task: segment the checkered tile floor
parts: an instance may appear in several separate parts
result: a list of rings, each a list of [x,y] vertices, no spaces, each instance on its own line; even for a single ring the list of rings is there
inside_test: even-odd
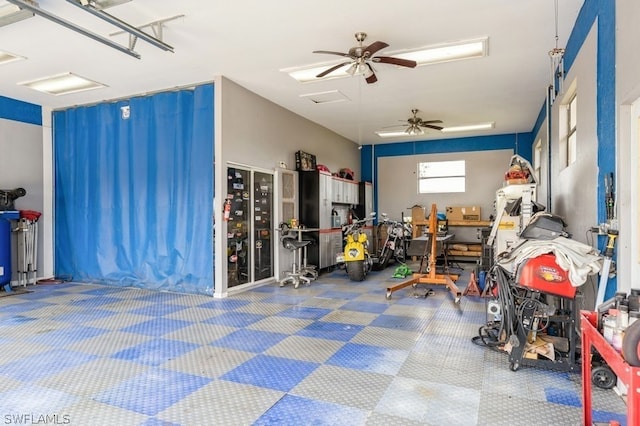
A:
[[[5,424],[160,425],[582,425],[580,374],[552,372],[527,366],[510,372],[507,355],[474,344],[471,340],[486,321],[485,299],[465,296],[457,306],[444,287],[435,288],[435,294],[424,298],[425,289],[408,287],[385,298],[393,268],[369,275],[364,283],[349,282],[343,270],[324,274],[316,282],[296,288],[271,284],[224,299],[77,283],[29,286],[30,293],[0,298],[0,421]],[[593,389],[594,421],[626,423],[624,402],[612,390]],[[463,289],[468,281],[468,272],[457,281]]]

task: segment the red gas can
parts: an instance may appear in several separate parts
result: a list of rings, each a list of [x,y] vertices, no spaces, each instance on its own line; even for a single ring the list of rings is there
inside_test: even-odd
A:
[[[528,259],[521,264],[518,270],[516,277],[517,285],[532,290],[572,299],[575,297],[576,289],[571,283],[568,277],[568,273],[557,265],[554,254],[544,254],[533,258]]]

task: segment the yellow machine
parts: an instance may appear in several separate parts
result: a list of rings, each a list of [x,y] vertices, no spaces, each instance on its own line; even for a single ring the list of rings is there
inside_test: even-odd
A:
[[[368,246],[369,244],[368,238],[363,228],[367,222],[373,220],[374,212],[371,217],[354,221],[350,224],[344,225],[342,229],[344,234],[345,246],[343,251],[337,255],[336,260],[339,265],[344,265],[351,281],[363,281],[370,270],[373,262],[369,254]]]

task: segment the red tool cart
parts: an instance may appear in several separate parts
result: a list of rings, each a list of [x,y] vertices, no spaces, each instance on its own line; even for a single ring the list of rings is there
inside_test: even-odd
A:
[[[604,337],[597,328],[597,312],[582,311],[580,316],[582,347],[582,383],[583,405],[583,424],[592,426],[592,402],[591,395],[592,383],[591,379],[592,369],[590,356],[592,348],[596,350],[627,388],[627,424],[632,425],[640,425],[640,367],[634,367],[625,362],[622,356]]]

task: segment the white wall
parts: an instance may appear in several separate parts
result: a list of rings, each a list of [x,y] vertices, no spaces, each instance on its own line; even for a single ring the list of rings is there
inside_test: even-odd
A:
[[[616,185],[617,209],[621,233],[617,243],[618,269],[618,289],[622,291],[640,287],[637,278],[640,273],[640,232],[639,183],[639,152],[638,148],[640,127],[640,50],[638,46],[640,38],[640,27],[637,23],[640,19],[640,1],[616,2],[616,77],[617,121],[617,180]]]
[[[0,119],[0,142],[2,146],[0,153],[0,189],[12,189],[20,187],[26,189],[26,195],[17,199],[14,206],[18,210],[33,210],[43,212],[45,192],[43,184],[43,135],[41,126],[10,120]],[[45,256],[47,256],[47,264],[51,265],[52,253],[43,251],[44,232],[38,232],[37,278],[48,277],[52,270],[44,270]],[[52,221],[51,216],[42,216],[37,224],[41,228],[50,228]],[[15,257],[15,234],[13,236],[13,257]],[[14,268],[12,281],[16,280]]]
[[[567,230],[573,234],[573,239],[587,243],[586,231],[597,225],[598,151],[596,96],[597,87],[596,76],[597,28],[594,24],[585,40],[565,80],[564,87],[566,93],[559,94],[552,107],[552,128],[551,133],[552,155],[552,201],[550,211],[565,218],[568,224]],[[563,136],[562,108],[567,104],[573,87],[575,87],[577,98],[577,160],[567,167],[561,159],[567,157],[561,152],[562,146],[560,140]]]

